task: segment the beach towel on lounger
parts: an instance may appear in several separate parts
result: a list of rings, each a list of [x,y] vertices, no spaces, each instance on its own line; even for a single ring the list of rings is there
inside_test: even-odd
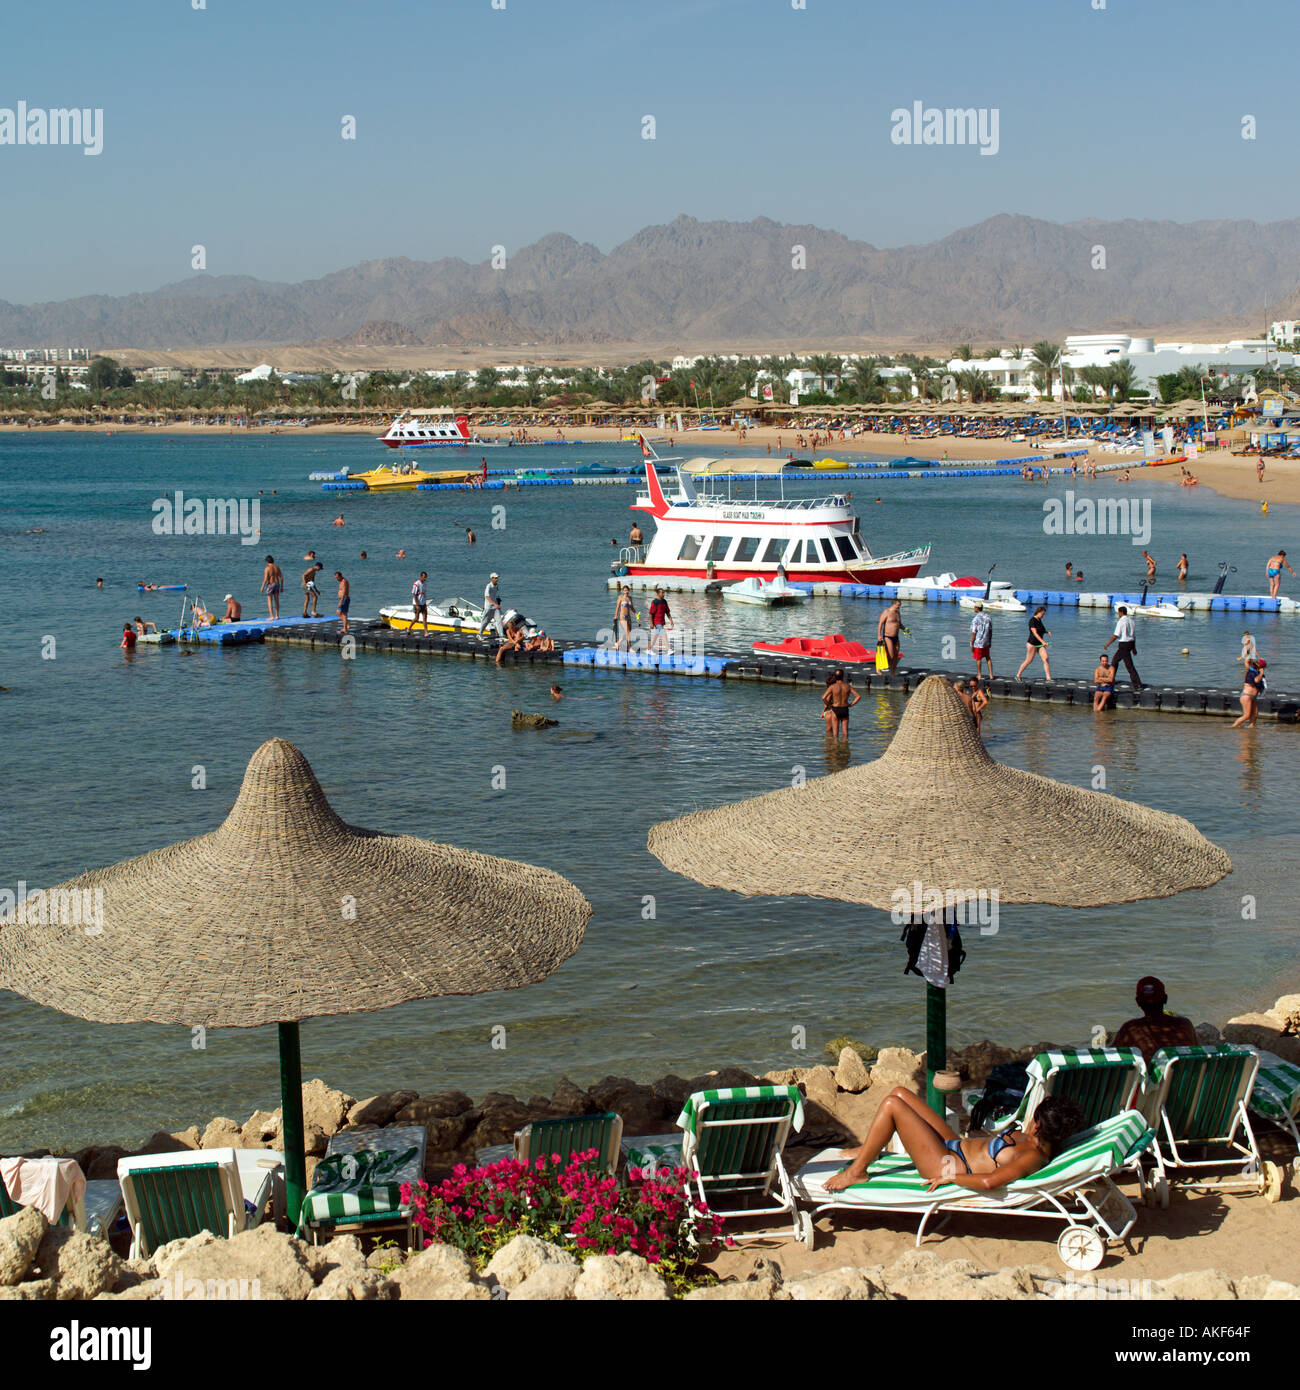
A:
[[[335,1134],[330,1141],[330,1151],[315,1167],[311,1190],[303,1201],[299,1229],[326,1224],[340,1224],[402,1211],[401,1186],[416,1183],[422,1178],[423,1161],[422,1128],[403,1127],[377,1131]]]

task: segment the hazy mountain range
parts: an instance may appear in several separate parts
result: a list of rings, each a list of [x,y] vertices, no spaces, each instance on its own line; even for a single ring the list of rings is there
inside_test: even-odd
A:
[[[1140,328],[1236,317],[1262,331],[1266,300],[1272,317],[1295,317],[1300,245],[1300,219],[1261,225],[1250,221],[1085,221],[1062,224],[1003,214],[932,243],[886,250],[815,227],[781,225],[763,217],[747,223],[703,222],[682,215],[667,225],[649,226],[608,253],[557,232],[509,255],[504,270],[453,258],[422,262],[403,258],[367,262],[291,285],[235,276],[199,276],[144,293],[27,305],[0,302],[0,346],[79,345],[166,349],[195,346],[306,343],[440,346],[858,338],[927,341],[1026,340],[1075,330]],[[807,268],[793,269],[798,246]]]

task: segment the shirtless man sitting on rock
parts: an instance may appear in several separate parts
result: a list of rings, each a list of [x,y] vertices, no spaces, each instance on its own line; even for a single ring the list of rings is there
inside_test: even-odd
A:
[[[1148,1063],[1158,1049],[1171,1046],[1196,1046],[1199,1042],[1194,1026],[1188,1018],[1165,1012],[1167,993],[1164,984],[1156,977],[1143,977],[1136,986],[1135,999],[1143,1011],[1142,1017],[1128,1020],[1119,1028],[1112,1046],[1137,1048]]]

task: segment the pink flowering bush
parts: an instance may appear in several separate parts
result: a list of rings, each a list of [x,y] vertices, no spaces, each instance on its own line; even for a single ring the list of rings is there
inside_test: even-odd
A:
[[[528,1164],[509,1158],[478,1169],[458,1164],[449,1178],[432,1185],[424,1181],[402,1186],[402,1201],[411,1205],[414,1221],[430,1239],[462,1249],[479,1267],[515,1235],[526,1234],[574,1249],[580,1260],[595,1254],[635,1253],[658,1267],[673,1286],[683,1286],[686,1272],[699,1258],[699,1247],[717,1241],[723,1221],[684,1191],[687,1169],[648,1171],[629,1169],[621,1181],[587,1166],[598,1156],[596,1150],[573,1154],[562,1168],[558,1155]]]

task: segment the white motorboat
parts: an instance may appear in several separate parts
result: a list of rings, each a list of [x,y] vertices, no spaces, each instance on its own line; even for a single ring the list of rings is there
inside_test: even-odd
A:
[[[1172,603],[1142,604],[1125,603],[1116,599],[1112,604],[1114,611],[1124,606],[1130,616],[1137,616],[1176,619],[1186,619],[1186,613],[1183,609]]]
[[[894,589],[900,599],[924,600],[929,590],[953,590],[963,594],[982,595],[987,587],[990,591],[990,596],[1004,597],[1012,594],[1015,585],[1004,581],[988,582],[973,576],[958,576],[951,572],[887,582],[884,587]]]
[[[428,627],[430,631],[465,633],[476,635],[482,626],[484,609],[461,596],[428,604]],[[409,604],[380,608],[380,616],[389,627],[401,631],[424,631],[425,622],[415,620],[414,607]],[[517,619],[522,621],[525,637],[530,638],[538,634],[539,628],[513,609],[502,613],[502,623]]]
[[[722,588],[723,597],[735,601],[766,606],[791,605],[807,601],[810,595],[805,589],[790,584],[782,574],[768,581],[760,577],[751,577]]]
[[[1007,591],[1000,592],[996,590],[986,599],[981,591],[971,596],[964,596],[959,599],[959,607],[966,610],[973,610],[977,604],[981,605],[985,612],[998,612],[1021,613],[1026,612],[1026,605],[1017,599],[1013,592]]]

